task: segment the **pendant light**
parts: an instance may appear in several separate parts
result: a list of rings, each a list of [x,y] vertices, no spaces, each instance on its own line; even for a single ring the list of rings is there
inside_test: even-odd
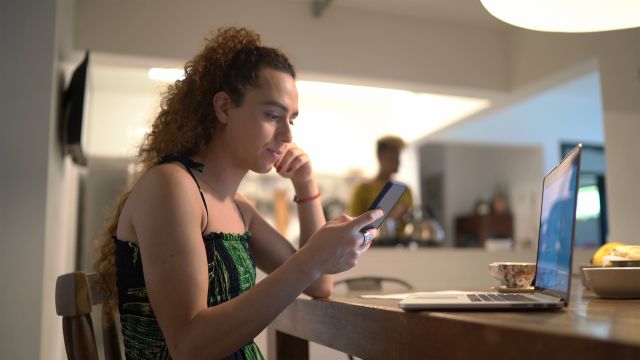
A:
[[[480,0],[487,11],[497,18],[512,25],[526,29],[549,32],[579,33],[584,32],[594,32],[616,30],[640,27],[640,0]]]

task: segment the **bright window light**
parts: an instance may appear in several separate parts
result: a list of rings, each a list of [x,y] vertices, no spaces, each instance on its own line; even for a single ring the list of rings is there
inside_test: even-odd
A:
[[[594,185],[580,187],[578,194],[576,214],[576,220],[587,220],[599,217],[600,213],[600,200],[598,188]]]
[[[386,102],[398,100],[406,100],[414,95],[412,92],[403,90],[352,85],[309,81],[297,81],[296,84],[298,91],[306,96],[325,96],[329,95],[334,98],[349,99],[353,98],[360,99],[369,99],[373,101],[379,101],[381,100]]]
[[[409,144],[475,113],[489,106],[490,102],[484,99],[413,92],[402,90],[307,81],[297,81],[300,115],[293,132],[294,141],[306,150],[313,160],[314,169],[321,172],[344,173],[357,169],[369,175],[378,170],[375,152],[375,140],[384,135],[394,135],[402,137]]]
[[[185,75],[183,69],[171,68],[151,68],[148,72],[148,77],[153,80],[171,82],[184,79]]]
[[[141,142],[144,136],[149,130],[149,128],[145,126],[139,125],[135,126],[131,126],[127,127],[126,132],[127,137],[135,143],[137,143]]]

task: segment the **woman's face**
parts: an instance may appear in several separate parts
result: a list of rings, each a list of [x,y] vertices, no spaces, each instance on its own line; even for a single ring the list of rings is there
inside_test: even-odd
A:
[[[260,74],[260,80],[257,87],[248,90],[242,105],[231,108],[225,132],[225,142],[228,150],[230,150],[234,159],[240,167],[260,173],[265,173],[269,171],[284,153],[287,146],[292,140],[292,130],[293,122],[298,114],[298,95],[295,82],[292,76],[286,73],[270,69],[263,69]]]

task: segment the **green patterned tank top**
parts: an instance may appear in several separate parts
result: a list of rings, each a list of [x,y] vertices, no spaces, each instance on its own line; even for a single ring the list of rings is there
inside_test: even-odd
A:
[[[139,247],[134,243],[118,239],[114,235],[117,283],[120,318],[126,358],[131,360],[144,359],[171,359],[167,345],[149,301],[143,270]],[[248,244],[252,234],[248,231],[242,234],[232,233],[210,233],[202,236],[207,258],[209,283],[207,297],[208,307],[213,307],[234,298],[255,285],[256,269]],[[262,360],[263,356],[255,343],[251,341],[224,359]],[[161,162],[180,161],[198,184],[190,168],[201,169],[201,164],[194,162],[187,158],[174,156],[166,158]],[[202,197],[206,210],[206,200]],[[202,196],[202,191],[198,186]]]
[[[150,304],[145,283],[139,247],[133,243],[114,239],[116,246],[116,258],[117,282],[120,318],[126,359],[170,359],[167,346]],[[203,237],[207,257],[209,280],[207,303],[209,307],[216,306],[237,296],[254,285],[256,275],[254,263],[251,256],[247,241],[251,235],[249,231],[243,234],[212,233]],[[252,341],[224,359],[264,359],[256,344]]]

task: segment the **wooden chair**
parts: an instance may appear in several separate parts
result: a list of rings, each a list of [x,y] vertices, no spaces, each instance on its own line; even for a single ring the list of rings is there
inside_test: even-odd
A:
[[[99,290],[96,286],[97,273],[74,272],[61,275],[57,278],[55,302],[57,315],[62,316],[63,333],[68,360],[99,360],[91,313],[93,305],[101,304],[103,300]],[[122,360],[122,355],[118,332],[113,313],[102,309],[102,334],[105,360]]]

